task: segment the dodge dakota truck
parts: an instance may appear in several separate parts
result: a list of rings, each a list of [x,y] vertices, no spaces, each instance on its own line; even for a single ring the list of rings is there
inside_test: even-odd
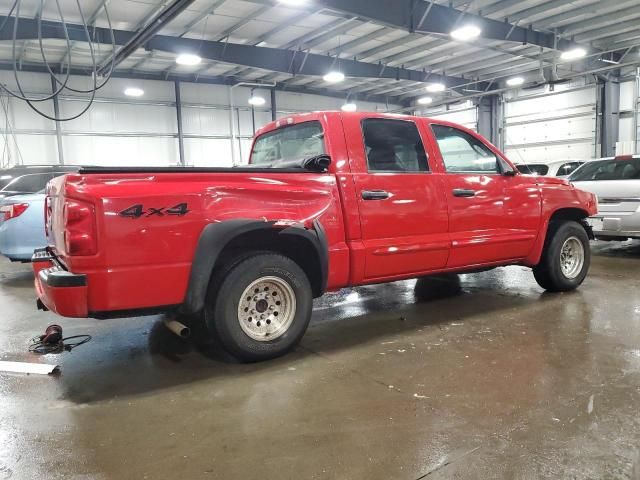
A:
[[[521,265],[531,267],[538,285],[549,291],[568,291],[582,284],[589,267],[591,230],[585,220],[597,212],[596,196],[577,189],[562,179],[521,175],[504,155],[481,136],[456,124],[427,118],[371,113],[320,112],[296,115],[273,122],[257,132],[248,165],[231,168],[85,168],[49,182],[45,207],[48,247],[34,253],[33,264],[39,307],[67,317],[102,318],[168,311],[204,319],[208,331],[231,354],[244,361],[258,361],[284,354],[299,342],[310,322],[313,298],[344,287],[387,282],[447,272],[474,272],[498,266]]]

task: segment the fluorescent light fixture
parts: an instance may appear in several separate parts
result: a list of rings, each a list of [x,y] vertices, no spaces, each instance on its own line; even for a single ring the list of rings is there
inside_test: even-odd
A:
[[[451,37],[455,40],[462,41],[469,41],[479,37],[481,33],[481,29],[474,25],[466,25],[450,32]]]
[[[197,65],[201,63],[202,58],[196,54],[184,53],[177,56],[176,61],[177,64],[187,66],[193,66]]]
[[[426,86],[426,90],[431,93],[443,92],[446,88],[445,84],[439,83],[431,83]]]
[[[506,84],[509,86],[519,86],[523,84],[524,82],[524,78],[520,77],[513,77],[506,80]]]
[[[253,106],[261,106],[265,105],[266,101],[263,97],[257,95],[253,95],[253,96],[249,98],[248,103]]]
[[[573,49],[566,51],[561,54],[561,59],[566,60],[573,60],[578,59],[584,57],[587,53],[585,49],[578,47]]]
[[[433,102],[433,98],[428,96],[426,96],[418,98],[417,103],[421,105],[427,105],[432,103]]]
[[[620,63],[616,61],[610,59],[600,58],[599,60],[605,63],[612,64],[616,65]]]
[[[144,95],[144,90],[140,88],[136,87],[128,87],[124,90],[124,94],[127,96],[134,97],[140,97]]]
[[[342,105],[341,110],[345,112],[356,112],[357,110],[357,104],[353,103],[344,103],[346,104]]]
[[[338,71],[332,71],[328,73],[323,77],[323,78],[325,82],[332,83],[339,83],[345,80],[345,76],[342,72]]]
[[[279,2],[285,5],[294,6],[302,6],[306,4],[307,2],[307,0],[279,0]]]

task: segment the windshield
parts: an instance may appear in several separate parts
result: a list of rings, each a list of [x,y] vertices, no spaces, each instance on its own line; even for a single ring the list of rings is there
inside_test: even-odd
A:
[[[515,166],[518,170],[518,171],[524,174],[532,175],[545,176],[549,171],[549,166],[544,164],[520,164]]]
[[[290,126],[287,126],[260,136],[255,141],[250,161],[251,165],[271,166],[275,163],[294,160],[300,160],[317,156],[325,153],[324,136],[320,122],[314,121]]]
[[[570,181],[592,181],[615,180],[625,180],[640,179],[640,159],[620,160],[612,159],[610,160],[604,160],[589,162],[585,164],[574,172],[569,178]]]

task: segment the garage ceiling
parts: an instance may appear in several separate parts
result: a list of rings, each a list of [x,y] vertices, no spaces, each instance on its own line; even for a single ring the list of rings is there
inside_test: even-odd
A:
[[[532,82],[569,77],[591,73],[599,73],[640,62],[637,48],[640,44],[640,6],[636,0],[433,0],[308,0],[298,7],[279,0],[195,0],[158,33],[156,37],[131,53],[116,69],[118,75],[164,78],[180,77],[196,81],[219,81],[230,83],[245,81],[272,83],[295,91],[324,92],[361,98],[384,98],[393,103],[406,103],[424,94],[425,83],[442,82],[448,87],[441,95],[455,99],[479,92],[502,88],[508,78],[519,75]],[[173,1],[80,0],[85,16],[104,41],[96,51],[102,62],[111,54],[104,7],[108,8],[114,29],[122,33],[122,43],[162,13]],[[22,0],[19,42],[15,43],[18,67],[28,70],[42,69],[43,63],[36,33],[39,0]],[[49,61],[58,66],[68,60],[67,46],[60,28],[60,18],[54,1],[46,1],[41,18],[54,22],[44,40],[45,52]],[[0,60],[5,68],[12,68],[12,21],[8,21],[0,35]],[[71,54],[73,66],[80,70],[91,64],[89,44],[77,36]],[[482,27],[482,36],[470,42],[454,41],[448,33],[451,29],[471,23]],[[200,65],[190,67],[175,65],[176,52],[195,50],[205,59]],[[82,24],[76,2],[61,2],[65,21],[71,24]],[[345,82],[329,85],[322,78],[322,73],[331,69],[341,70],[348,76]],[[576,61],[561,60],[561,53],[577,46],[587,49],[587,56]],[[8,15],[10,4],[0,7],[0,15]]]

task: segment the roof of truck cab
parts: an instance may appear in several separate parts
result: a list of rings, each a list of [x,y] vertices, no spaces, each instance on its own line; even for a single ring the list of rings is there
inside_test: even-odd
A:
[[[262,134],[287,125],[292,125],[309,121],[319,120],[323,116],[330,116],[353,117],[360,119],[371,118],[381,118],[411,120],[454,126],[466,131],[472,131],[460,124],[435,118],[385,112],[374,112],[368,111],[350,112],[346,112],[334,110],[327,110],[325,111],[316,111],[304,113],[299,113],[288,115],[267,124],[262,127],[255,132],[256,137]]]

